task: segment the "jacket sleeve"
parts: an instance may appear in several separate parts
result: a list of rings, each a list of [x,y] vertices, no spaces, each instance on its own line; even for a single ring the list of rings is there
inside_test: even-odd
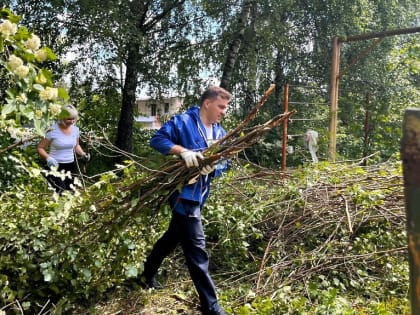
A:
[[[179,142],[178,139],[178,134],[177,129],[175,125],[174,119],[171,119],[164,124],[153,136],[150,141],[150,146],[164,155],[167,155],[171,149],[175,144]]]

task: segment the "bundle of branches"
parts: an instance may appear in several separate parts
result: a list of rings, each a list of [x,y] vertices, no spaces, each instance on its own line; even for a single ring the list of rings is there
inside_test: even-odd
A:
[[[203,166],[217,163],[224,159],[230,159],[235,157],[238,153],[251,146],[259,140],[269,131],[278,126],[296,112],[295,110],[275,116],[263,124],[251,128],[245,131],[245,127],[255,118],[258,112],[274,89],[274,83],[264,94],[254,108],[244,120],[234,129],[226,134],[226,136],[213,144],[203,152],[204,158],[200,163],[199,167],[195,168],[187,168],[184,161],[178,158],[171,157],[157,170],[144,169],[140,170],[142,174],[139,179],[127,185],[126,183],[117,183],[117,191],[123,196],[119,200],[119,206],[116,213],[114,208],[113,214],[106,219],[102,216],[103,212],[109,211],[110,199],[99,200],[96,205],[96,212],[98,220],[95,225],[95,228],[105,228],[116,225],[123,227],[139,213],[145,209],[160,209],[170,195],[175,191],[181,187],[197,179]]]

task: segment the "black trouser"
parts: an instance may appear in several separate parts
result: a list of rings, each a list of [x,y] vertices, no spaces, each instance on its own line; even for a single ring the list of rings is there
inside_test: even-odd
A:
[[[46,177],[48,181],[56,191],[56,192],[61,194],[64,190],[73,190],[70,186],[74,184],[74,178],[77,174],[77,169],[75,161],[70,163],[59,163],[58,170],[60,172],[65,172],[63,173],[69,172],[71,173],[71,177],[66,176],[63,178],[49,174]],[[46,167],[47,171],[51,171],[50,168]]]
[[[167,231],[164,234],[156,243],[152,251],[145,262],[143,276],[149,279],[155,276],[162,262],[176,247],[180,242],[186,261],[190,275],[199,295],[200,300],[203,311],[219,311],[220,307],[218,303],[214,284],[208,272],[209,259],[205,247],[205,240],[200,213],[200,205],[183,200],[178,200],[182,205],[188,214],[184,215],[173,211],[171,221]],[[171,205],[173,210],[175,205]]]

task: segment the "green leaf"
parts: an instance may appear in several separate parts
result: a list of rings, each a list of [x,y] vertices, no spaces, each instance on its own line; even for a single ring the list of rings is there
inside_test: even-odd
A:
[[[132,208],[136,207],[139,201],[139,198],[135,198],[131,200],[131,206]]]
[[[54,274],[52,270],[48,269],[44,269],[42,272],[42,273],[44,277],[44,281],[47,282],[51,282],[53,278]]]
[[[2,109],[2,116],[6,116],[11,113],[15,111],[16,109],[16,105],[11,103],[8,103],[4,105]]]
[[[39,91],[43,91],[44,89],[44,87],[40,84],[34,84],[33,87],[33,89]]]
[[[44,135],[45,137],[45,132],[46,128],[44,128],[45,124],[42,120],[36,119],[34,121],[34,127],[37,134],[43,137]]]
[[[83,276],[85,280],[85,281],[90,282],[90,281],[92,277],[91,271],[89,269],[85,268],[83,268],[82,271]]]
[[[52,60],[57,60],[58,58],[54,53],[49,47],[43,47],[43,48],[46,52],[47,53],[47,57],[48,59],[54,61]]]
[[[136,267],[134,265],[130,264],[126,266],[125,267],[125,275],[129,278],[133,278],[137,277],[138,273],[138,271]]]
[[[69,100],[69,96],[67,90],[61,87],[59,87],[58,90],[58,96],[64,100],[64,101],[68,101]]]
[[[25,26],[20,26],[16,34],[15,35],[15,40],[19,41],[23,40],[27,40],[30,36],[31,34]]]

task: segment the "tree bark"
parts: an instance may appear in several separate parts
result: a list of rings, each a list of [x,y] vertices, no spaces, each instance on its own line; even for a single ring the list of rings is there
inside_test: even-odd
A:
[[[134,113],[134,109],[136,101],[136,93],[138,74],[139,44],[131,44],[128,49],[128,53],[126,67],[126,72],[122,95],[122,104],[118,126],[116,145],[119,149],[131,153],[133,150],[133,133]],[[120,162],[123,157],[119,155],[118,159]]]
[[[245,1],[243,8],[238,20],[236,36],[231,43],[228,49],[225,63],[223,67],[223,72],[221,80],[220,86],[230,91],[230,84],[235,65],[238,55],[244,36],[251,10],[252,5],[252,1]]]

